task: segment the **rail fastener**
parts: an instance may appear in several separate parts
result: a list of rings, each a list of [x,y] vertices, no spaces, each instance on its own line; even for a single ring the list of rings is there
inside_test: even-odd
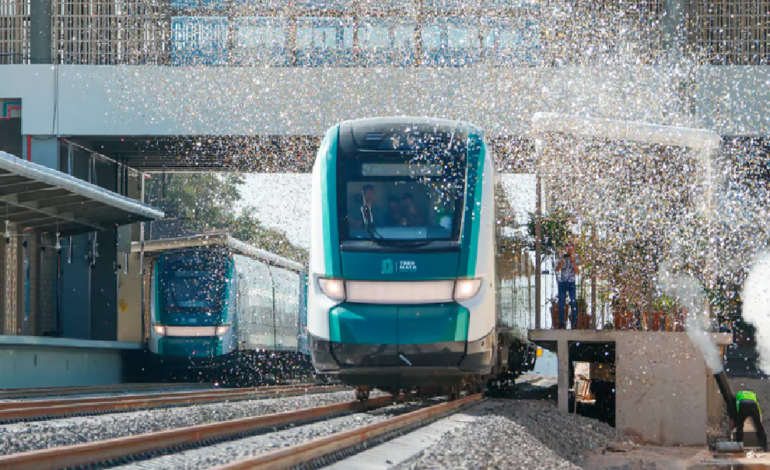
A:
[[[321,418],[352,412],[356,412],[389,405],[395,400],[393,396],[384,396],[361,402],[355,401],[255,417],[239,419],[124,437],[69,446],[44,449],[8,455],[0,457],[0,468],[4,470],[53,470],[99,463],[171,448],[203,442],[256,431],[266,428],[279,427],[294,423],[310,421]]]
[[[299,444],[268,452],[255,457],[242,460],[216,467],[211,470],[283,470],[292,468],[304,463],[310,462],[353,447],[400,429],[409,428],[420,423],[432,420],[453,412],[471,403],[483,400],[483,394],[473,394],[457,400],[443,403],[415,411],[379,422],[355,428]]]

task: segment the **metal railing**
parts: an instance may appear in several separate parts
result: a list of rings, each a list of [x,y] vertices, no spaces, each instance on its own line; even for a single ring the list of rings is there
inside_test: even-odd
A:
[[[595,48],[586,56],[585,40],[607,45],[613,43],[611,39],[630,30],[637,49],[659,50],[656,29],[662,0],[634,0],[625,15],[618,15],[618,3],[610,0],[598,2],[573,2],[569,0],[523,1],[519,4],[489,0],[478,1],[396,0],[378,3],[317,0],[244,2],[237,0],[52,0],[52,56],[57,63],[89,64],[238,65],[301,66],[473,66],[514,67],[594,59],[596,54],[617,52],[604,46]],[[6,23],[14,27],[0,29],[0,51],[29,56],[30,0],[0,0],[0,26]],[[573,21],[576,16],[591,16],[597,23]],[[613,20],[624,16],[623,24]]]
[[[30,0],[0,0],[0,64],[8,64],[27,63],[24,59],[29,57],[30,41]]]
[[[703,54],[705,62],[717,65],[770,65],[770,0],[691,0],[690,5],[690,42],[694,49]]]

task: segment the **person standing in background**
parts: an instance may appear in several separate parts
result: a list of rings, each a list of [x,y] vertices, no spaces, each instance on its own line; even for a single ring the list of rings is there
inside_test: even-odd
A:
[[[559,329],[565,329],[566,325],[565,312],[566,297],[568,293],[570,297],[570,320],[572,329],[577,329],[577,306],[575,278],[579,271],[579,265],[578,260],[574,252],[574,246],[569,244],[557,267],[557,275],[559,306]]]

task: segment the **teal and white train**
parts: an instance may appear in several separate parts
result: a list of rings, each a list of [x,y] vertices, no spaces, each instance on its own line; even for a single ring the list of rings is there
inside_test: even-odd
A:
[[[480,384],[482,379],[513,376],[534,365],[534,353],[520,333],[502,323],[497,293],[496,252],[498,231],[495,213],[496,174],[492,155],[480,129],[466,123],[428,118],[377,118],[344,122],[331,128],[323,138],[313,169],[307,328],[312,361],[318,373],[338,375],[342,381],[356,386],[402,387],[457,386],[464,382]]]
[[[146,242],[145,251],[150,258],[151,272],[149,303],[149,349],[168,373],[189,370],[214,373],[221,379],[221,372],[234,372],[244,381],[254,374],[263,380],[284,375],[304,362],[299,342],[303,328],[300,318],[301,264],[255,248],[224,234],[217,234]]]

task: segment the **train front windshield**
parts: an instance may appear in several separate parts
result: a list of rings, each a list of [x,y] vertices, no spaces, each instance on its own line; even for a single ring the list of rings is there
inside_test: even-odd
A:
[[[161,265],[161,298],[163,309],[164,323],[169,324],[197,326],[209,326],[219,324],[222,317],[227,276],[230,260],[220,253],[213,251],[198,251],[165,256]]]
[[[467,134],[457,129],[419,129],[406,126],[392,131],[355,135],[342,145],[338,165],[338,188],[341,238],[349,244],[359,242],[374,242],[378,245],[395,245],[404,242],[459,242],[464,202]]]

